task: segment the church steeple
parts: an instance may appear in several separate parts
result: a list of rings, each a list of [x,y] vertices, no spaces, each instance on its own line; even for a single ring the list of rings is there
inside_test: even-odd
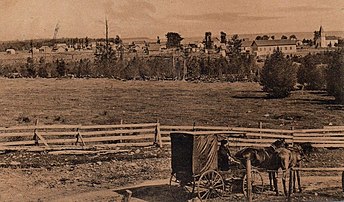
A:
[[[325,32],[322,26],[320,26],[320,28],[319,32],[320,36],[325,36]]]
[[[325,32],[322,26],[320,26],[319,35],[320,35],[319,38],[320,38],[318,42],[319,46],[323,48],[326,47],[327,47],[326,38]]]

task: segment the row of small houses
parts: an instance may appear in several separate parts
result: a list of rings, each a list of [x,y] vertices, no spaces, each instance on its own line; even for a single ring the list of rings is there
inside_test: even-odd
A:
[[[296,53],[296,49],[297,43],[295,40],[264,40],[248,41],[242,41],[241,50],[242,53],[246,53],[253,54],[257,56],[262,56],[271,54],[278,49],[287,54],[291,54]],[[122,46],[124,51],[131,52],[144,53],[151,54],[163,52],[167,50],[165,42],[160,43],[154,42],[138,41],[134,41],[130,43],[124,43]],[[78,49],[65,44],[57,44],[53,47],[45,46],[38,48],[33,48],[33,53],[50,53],[54,52],[58,53],[65,52],[72,52]],[[203,52],[207,53],[214,52],[214,50],[209,50],[205,49],[204,44],[200,42],[191,42],[183,47],[192,52]],[[218,53],[225,55],[227,48],[226,44],[216,43],[214,46]],[[84,47],[83,50],[96,50],[96,44],[91,43],[88,47]],[[7,49],[6,52],[8,54],[14,54],[16,53],[14,49]],[[114,49],[119,48],[112,44],[111,44]]]

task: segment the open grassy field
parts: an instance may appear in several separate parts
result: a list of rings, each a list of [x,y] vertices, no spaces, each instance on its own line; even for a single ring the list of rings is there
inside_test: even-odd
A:
[[[0,78],[0,126],[31,125],[38,119],[40,124],[107,124],[120,123],[121,118],[125,123],[143,123],[159,121],[165,125],[197,125],[258,127],[258,122],[262,121],[265,128],[319,128],[325,125],[344,125],[343,106],[335,104],[333,97],[327,96],[325,92],[295,91],[288,99],[267,99],[258,83],[199,83],[168,81],[121,81],[106,79],[10,79]],[[168,147],[162,148],[150,147],[146,148],[133,148],[127,152],[120,153],[104,151],[96,154],[57,154],[53,152],[32,153],[28,152],[0,153],[0,201],[120,201],[120,196],[111,189],[130,189],[135,197],[149,201],[174,201],[166,184],[170,175],[170,151]],[[291,201],[336,201],[344,199],[340,185],[341,179],[337,172],[324,176],[315,176],[305,173],[302,178],[303,194],[294,194]],[[320,149],[308,157],[308,161],[303,164],[304,167],[343,167],[343,149],[332,150]],[[273,192],[266,191],[253,201],[286,201],[283,195],[276,197]],[[246,201],[241,193],[233,193],[227,201]],[[141,185],[136,188],[125,188],[132,185]]]
[[[121,81],[106,79],[10,79],[0,78],[0,105],[2,109],[0,113],[0,126],[7,126],[23,124],[34,124],[35,119],[39,119],[40,124],[109,124],[120,123],[121,118],[124,123],[143,123],[160,121],[164,125],[191,125],[195,122],[198,125],[258,127],[258,122],[263,122],[263,127],[270,128],[318,128],[331,124],[336,125],[344,125],[344,118],[343,107],[334,103],[334,98],[326,95],[326,92],[293,91],[291,97],[284,99],[267,99],[265,94],[257,83],[198,83],[167,81]]]

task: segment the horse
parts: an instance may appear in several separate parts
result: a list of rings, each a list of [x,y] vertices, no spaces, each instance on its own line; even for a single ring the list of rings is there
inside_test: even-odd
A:
[[[276,151],[280,148],[286,148],[288,145],[285,141],[284,139],[279,139],[274,142],[269,147],[261,148],[245,148],[239,151],[235,154],[235,158],[239,160],[243,165],[246,165],[246,160],[249,159],[251,160],[251,165],[258,168],[263,168],[263,169],[276,171],[279,169],[280,165]],[[274,188],[276,192],[276,195],[278,195],[277,179],[275,173],[276,172],[269,172],[270,190],[273,190],[272,184],[272,180],[273,182]]]
[[[286,177],[288,170],[297,167],[301,167],[301,163],[304,158],[305,160],[305,156],[311,154],[309,153],[313,151],[313,149],[310,143],[303,143],[299,144],[294,144],[294,146],[290,148],[281,148],[277,149],[277,154],[278,158],[279,166],[282,170],[283,174],[282,176],[282,180],[284,192],[285,195],[287,195],[286,181]],[[293,181],[293,192],[296,192],[296,188],[295,184],[297,179],[299,192],[302,192],[301,183],[300,179],[301,180],[299,171],[298,170],[291,173],[290,180],[292,177]]]

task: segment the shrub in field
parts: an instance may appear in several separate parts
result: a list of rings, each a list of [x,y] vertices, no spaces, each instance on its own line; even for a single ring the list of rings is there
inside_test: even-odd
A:
[[[338,102],[343,103],[344,105],[344,49],[340,50],[342,51],[332,52],[332,57],[328,67],[326,76],[327,84],[327,90],[329,94],[334,96]]]
[[[47,67],[44,57],[41,57],[39,61],[39,64],[37,72],[38,76],[42,78],[47,78],[49,74],[48,73]]]
[[[298,77],[298,83],[302,84],[307,88],[305,89],[318,90],[323,89],[323,88],[325,84],[325,72],[323,66],[317,64],[316,57],[318,56],[309,54],[304,57],[301,61],[301,65],[299,69],[298,70],[297,79]]]
[[[268,93],[269,97],[276,98],[284,98],[289,96],[294,87],[296,83],[297,77],[297,70],[296,66],[292,62],[292,61],[284,57],[283,53],[278,50],[269,57],[266,60],[261,73],[261,80],[260,82],[263,87],[263,90]]]
[[[26,66],[26,70],[27,74],[26,77],[32,77],[32,78],[36,76],[36,70],[35,66],[34,61],[31,57],[28,57],[27,60]]]
[[[62,59],[60,60],[56,60],[56,71],[58,75],[58,77],[62,77],[66,75],[66,64],[64,60]]]

